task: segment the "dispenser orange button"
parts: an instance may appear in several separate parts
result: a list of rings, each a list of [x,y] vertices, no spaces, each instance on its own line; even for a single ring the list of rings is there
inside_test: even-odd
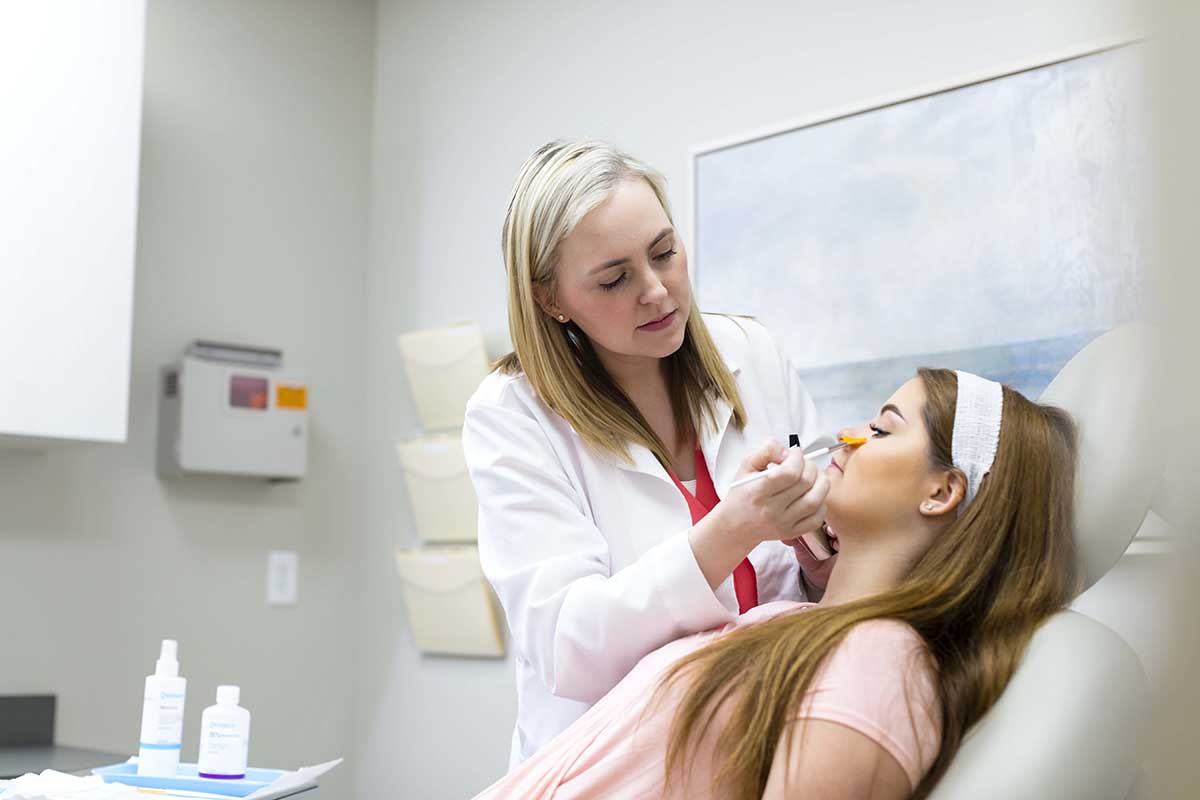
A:
[[[280,409],[305,410],[307,406],[307,387],[300,385],[288,385],[276,384],[276,407]]]

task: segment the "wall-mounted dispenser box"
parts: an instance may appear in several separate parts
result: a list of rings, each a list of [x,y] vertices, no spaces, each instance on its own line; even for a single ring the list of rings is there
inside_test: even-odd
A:
[[[200,473],[240,475],[282,480],[297,480],[305,475],[307,464],[309,386],[304,371],[282,368],[282,351],[196,341],[180,361],[162,368],[159,393],[158,473],[166,477]]]

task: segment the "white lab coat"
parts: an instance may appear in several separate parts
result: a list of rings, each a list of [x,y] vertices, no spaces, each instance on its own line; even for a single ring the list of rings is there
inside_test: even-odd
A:
[[[723,624],[735,617],[738,605],[730,577],[713,593],[698,566],[687,537],[692,524],[687,502],[648,448],[631,445],[632,466],[586,446],[565,419],[545,407],[524,376],[496,373],[487,376],[467,405],[462,441],[479,504],[479,549],[482,566],[504,609],[515,647],[519,714],[512,744],[510,767],[525,759],[569,725],[621,679],[647,653],[675,638]],[[789,433],[798,433],[806,448],[820,437],[813,400],[764,328],[753,320],[705,314],[708,328],[738,385],[748,422],[742,432],[732,426],[730,406],[717,404],[718,430],[703,432],[701,447],[718,495],[723,496],[743,459],[772,435],[786,445]],[[760,602],[804,599],[793,549],[775,540],[760,544],[749,556],[756,570]]]

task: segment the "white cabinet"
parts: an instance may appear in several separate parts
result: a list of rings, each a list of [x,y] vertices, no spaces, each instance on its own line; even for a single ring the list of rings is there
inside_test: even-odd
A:
[[[8,444],[37,440],[125,441],[127,428],[146,0],[36,0],[0,0],[0,440]]]

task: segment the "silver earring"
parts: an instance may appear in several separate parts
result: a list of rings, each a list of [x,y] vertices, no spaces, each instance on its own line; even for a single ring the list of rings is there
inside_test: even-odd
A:
[[[925,505],[925,509],[928,510],[933,510],[934,506],[934,504],[928,501]]]
[[[566,319],[565,315],[559,314],[557,319],[561,322],[565,322],[567,320]]]

